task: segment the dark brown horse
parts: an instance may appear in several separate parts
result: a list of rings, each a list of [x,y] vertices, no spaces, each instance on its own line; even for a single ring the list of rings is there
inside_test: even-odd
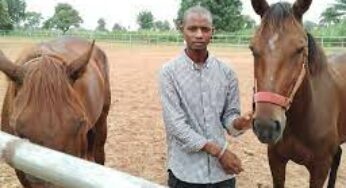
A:
[[[0,56],[0,69],[10,80],[3,105],[1,129],[6,132],[29,140],[34,143],[76,156],[103,164],[105,160],[104,146],[107,134],[107,116],[110,105],[110,92],[108,62],[105,54],[101,49],[86,41],[76,38],[65,38],[40,44],[29,49],[21,54],[16,63],[13,63],[2,54]],[[24,187],[45,187],[49,185],[18,170],[16,172],[20,181]]]
[[[252,0],[252,5],[256,13],[261,16],[261,23],[253,38],[250,47],[253,53],[254,59],[255,92],[254,99],[254,131],[260,141],[268,145],[268,157],[273,179],[274,188],[284,188],[286,163],[291,160],[306,167],[310,174],[310,188],[322,188],[330,169],[330,175],[328,187],[334,187],[338,167],[341,155],[340,145],[346,141],[346,54],[335,56],[327,61],[325,54],[315,41],[313,37],[304,30],[302,23],[302,16],[308,10],[312,0],[297,0],[292,6],[287,3],[279,3],[269,6],[265,0]]]

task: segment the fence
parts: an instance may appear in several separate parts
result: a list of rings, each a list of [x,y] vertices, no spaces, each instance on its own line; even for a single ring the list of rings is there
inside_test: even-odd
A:
[[[72,31],[66,34],[68,36],[76,36],[89,39],[95,39],[99,41],[103,41],[116,43],[137,44],[143,44],[156,45],[160,44],[173,45],[181,45],[183,42],[182,35],[176,32],[170,33],[139,33],[129,32],[115,33],[86,32],[88,31],[82,32],[74,32]],[[61,32],[55,31],[46,31],[37,30],[33,31],[0,31],[0,37],[19,37],[30,38],[40,40],[46,40],[50,38],[54,38],[58,37],[63,36]],[[217,34],[213,36],[213,44],[216,45],[226,46],[247,47],[252,37],[251,35],[243,35],[221,34]],[[326,48],[331,47],[342,48],[346,48],[346,36],[315,36],[316,41]]]
[[[35,177],[52,183],[61,186],[68,188],[82,187],[85,188],[112,188],[116,187],[127,188],[163,188],[163,186],[158,185],[137,177],[131,176],[127,174],[93,163],[56,151],[36,145],[0,131],[0,157],[1,157],[15,168],[23,171]]]

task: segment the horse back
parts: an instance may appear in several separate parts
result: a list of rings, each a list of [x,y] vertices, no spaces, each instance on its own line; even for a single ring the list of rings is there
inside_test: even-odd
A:
[[[330,67],[331,75],[334,79],[336,83],[338,88],[337,91],[339,92],[340,100],[340,105],[338,105],[342,108],[340,110],[339,123],[338,128],[339,126],[339,134],[341,137],[341,142],[346,142],[346,53],[341,53],[343,54],[338,54],[330,56],[328,60]]]

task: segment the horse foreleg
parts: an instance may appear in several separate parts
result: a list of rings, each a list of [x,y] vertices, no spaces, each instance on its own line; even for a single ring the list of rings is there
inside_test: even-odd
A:
[[[277,153],[273,148],[269,147],[268,150],[268,155],[269,163],[272,175],[273,181],[273,187],[276,188],[284,188],[285,179],[286,167],[288,160],[278,155]]]
[[[307,167],[310,174],[310,188],[322,188],[328,176],[328,173],[331,165],[332,157],[328,157],[328,159],[325,159],[314,162],[313,164]]]
[[[111,99],[110,90],[108,90],[105,100],[104,106],[102,112],[95,125],[96,134],[95,135],[94,151],[95,161],[96,163],[104,165],[105,161],[105,150],[104,148],[107,136],[107,118],[110,107]]]
[[[24,172],[17,170],[15,170],[17,176],[20,183],[21,183],[24,188],[32,188],[32,187],[28,180],[27,180],[25,175]]]

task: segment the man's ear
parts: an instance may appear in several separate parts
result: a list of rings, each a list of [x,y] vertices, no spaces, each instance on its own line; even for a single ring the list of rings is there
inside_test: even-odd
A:
[[[212,40],[215,33],[215,27],[212,27],[212,34],[211,38]]]
[[[183,33],[184,27],[185,26],[181,23],[179,26],[179,30]]]

